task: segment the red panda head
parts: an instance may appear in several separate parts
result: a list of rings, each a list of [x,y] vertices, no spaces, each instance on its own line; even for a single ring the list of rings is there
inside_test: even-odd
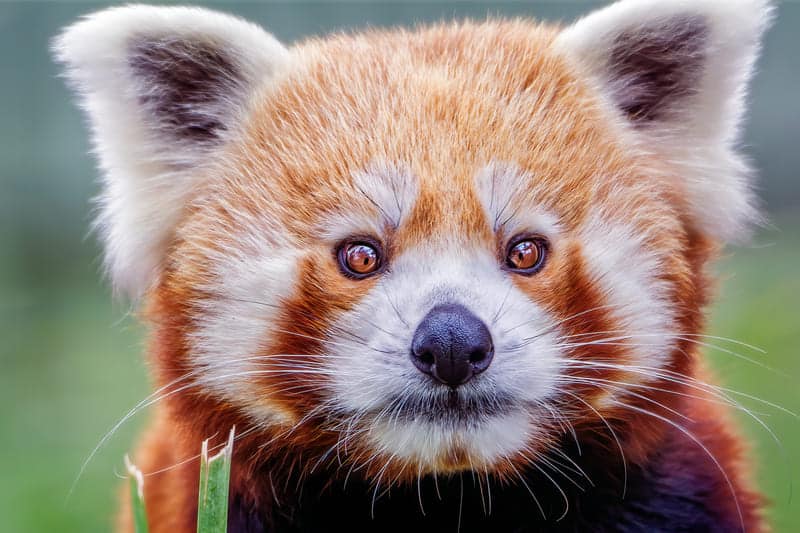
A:
[[[210,434],[236,419],[262,447],[300,456],[309,464],[327,461],[358,467],[368,476],[411,477],[473,469],[503,476],[519,465],[534,462],[570,433],[605,431],[634,448],[629,427],[647,428],[657,421],[643,413],[670,410],[691,367],[706,291],[703,265],[714,244],[738,237],[754,218],[746,166],[734,150],[745,87],[769,11],[764,1],[696,2],[624,0],[562,29],[519,20],[437,25],[412,31],[377,31],[312,40],[287,48],[250,23],[201,9],[133,6],[100,12],[68,29],[55,45],[88,110],[105,179],[98,225],[106,245],[108,270],[117,287],[148,301],[158,379],[192,385],[175,398],[176,421]]]

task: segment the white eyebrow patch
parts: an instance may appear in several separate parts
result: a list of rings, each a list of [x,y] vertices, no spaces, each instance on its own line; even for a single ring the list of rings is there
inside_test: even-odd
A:
[[[320,226],[319,231],[324,238],[334,242],[355,234],[368,234],[381,235],[387,227],[398,228],[411,211],[418,194],[418,184],[411,172],[405,165],[386,162],[375,162],[365,169],[353,173],[352,182],[356,194],[364,198],[371,209],[367,210],[359,209],[343,210],[325,217]]]
[[[558,218],[547,210],[537,202],[535,187],[530,186],[534,176],[511,163],[492,162],[478,172],[475,177],[476,191],[485,212],[487,219],[495,232],[502,230],[507,234],[511,235],[527,231],[539,233],[547,237],[552,238],[559,234]]]

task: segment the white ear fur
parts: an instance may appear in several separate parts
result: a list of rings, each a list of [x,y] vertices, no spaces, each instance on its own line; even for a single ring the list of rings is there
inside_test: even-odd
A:
[[[698,229],[720,240],[734,240],[745,234],[748,223],[758,220],[749,183],[751,174],[742,157],[735,151],[739,127],[744,110],[747,86],[759,48],[761,37],[770,20],[772,11],[769,0],[623,0],[587,16],[564,30],[557,38],[556,45],[588,79],[592,80],[645,149],[656,153],[670,161],[684,180],[683,187],[688,197],[694,223]]]
[[[104,177],[96,225],[104,239],[106,266],[116,287],[136,298],[155,281],[177,219],[198,184],[198,169],[211,160],[215,150],[236,135],[252,98],[266,86],[287,63],[288,50],[259,27],[234,17],[199,8],[130,5],[94,13],[71,26],[55,39],[53,48],[57,59],[66,66],[66,76],[79,94],[92,126],[94,145]]]

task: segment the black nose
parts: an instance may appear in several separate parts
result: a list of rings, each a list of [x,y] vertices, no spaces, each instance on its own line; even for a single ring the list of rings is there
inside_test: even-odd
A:
[[[457,387],[487,369],[493,357],[493,345],[490,332],[483,322],[462,305],[452,304],[445,304],[434,307],[422,320],[416,330],[412,342],[411,358],[417,368],[421,371],[434,377],[448,386]]]

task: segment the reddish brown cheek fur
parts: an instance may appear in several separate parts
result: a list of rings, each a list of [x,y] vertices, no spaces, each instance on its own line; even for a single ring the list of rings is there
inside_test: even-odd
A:
[[[176,242],[159,285],[150,294],[146,317],[153,327],[150,355],[159,386],[191,371],[188,337],[201,310],[191,302],[204,297],[197,287],[208,274],[204,249],[215,249],[231,237],[219,228],[243,228],[269,211],[290,235],[311,240],[321,213],[336,213],[345,199],[361,209],[371,209],[348,186],[350,174],[376,161],[402,162],[420,182],[420,195],[408,221],[393,239],[396,253],[436,236],[454,235],[491,248],[495,245],[472,185],[473,174],[491,160],[514,162],[534,177],[539,202],[562,217],[566,235],[572,235],[600,202],[624,221],[631,207],[652,206],[656,213],[637,222],[648,229],[666,208],[652,197],[669,197],[674,233],[658,232],[649,246],[672,251],[663,273],[676,309],[681,309],[675,329],[695,335],[703,329],[702,309],[710,292],[703,267],[715,248],[700,235],[687,231],[680,196],[669,192],[668,186],[630,187],[631,198],[614,197],[616,188],[596,181],[609,180],[621,188],[645,177],[632,170],[638,162],[622,155],[593,100],[561,62],[546,52],[554,32],[521,23],[432,27],[419,33],[374,33],[358,42],[370,41],[370,48],[354,47],[347,36],[309,44],[297,55],[307,61],[307,70],[261,105],[247,142],[232,148],[230,173],[210,191],[237,209],[191,210],[186,215],[184,239]],[[193,530],[197,479],[197,461],[181,462],[197,455],[202,440],[212,435],[225,435],[232,425],[246,429],[250,422],[236,408],[192,388],[163,401],[135,459],[145,473],[168,469],[145,477],[152,532]],[[295,292],[285,301],[275,327],[281,330],[265,341],[264,354],[303,353],[314,359],[325,347],[307,337],[324,337],[336,317],[356,305],[372,283],[343,279],[332,260],[315,261],[307,256],[300,264]],[[579,241],[566,239],[541,277],[516,280],[519,287],[560,320],[583,312],[582,320],[564,324],[569,334],[617,329],[612,316],[599,310],[587,311],[603,304],[603,294],[591,283]],[[266,464],[285,479],[306,467],[334,438],[317,433],[310,422],[285,441],[264,449],[269,434],[258,432],[237,441],[232,492],[269,507],[272,488],[264,480]],[[747,485],[737,438],[733,437],[717,403],[695,399],[676,400],[676,394],[652,390],[647,395],[653,401],[687,410],[695,421],[692,429],[731,475],[751,530],[758,531],[757,499]],[[652,418],[621,409],[602,413],[620,433],[628,460],[642,461],[653,453],[668,428]],[[289,374],[262,380],[264,393],[297,418],[319,404],[310,380],[299,382]],[[603,424],[586,408],[577,424],[582,438],[617,452]],[[686,340],[676,346],[667,371],[696,376],[698,349]],[[625,361],[624,347],[606,347],[601,351],[575,350],[573,357]],[[599,391],[577,388],[576,392],[590,404]],[[494,67],[510,64],[518,67],[501,79]],[[633,398],[629,403],[653,411],[653,403]],[[726,488],[713,496],[722,503],[732,498]],[[454,72],[441,67],[442,57],[460,68]],[[621,379],[621,374],[603,370],[602,379]],[[496,476],[512,478],[506,467],[498,466]],[[677,392],[675,385],[664,381],[653,385]],[[520,455],[512,461],[521,466],[527,459]]]
[[[366,284],[344,277],[334,264],[329,250],[322,249],[310,254],[300,262],[297,287],[293,296],[282,304],[283,309],[275,323],[271,338],[263,352],[279,363],[295,362],[299,365],[309,362],[305,357],[294,357],[298,355],[307,355],[308,360],[318,360],[326,351],[325,341],[336,342],[335,335],[330,334],[332,321],[342,313],[352,308],[374,283],[367,280]],[[272,400],[281,403],[298,418],[317,407],[320,401],[318,389],[323,379],[313,375],[293,373],[288,369],[282,372],[259,379],[264,387],[264,394]],[[280,354],[289,354],[292,358],[282,359]]]

